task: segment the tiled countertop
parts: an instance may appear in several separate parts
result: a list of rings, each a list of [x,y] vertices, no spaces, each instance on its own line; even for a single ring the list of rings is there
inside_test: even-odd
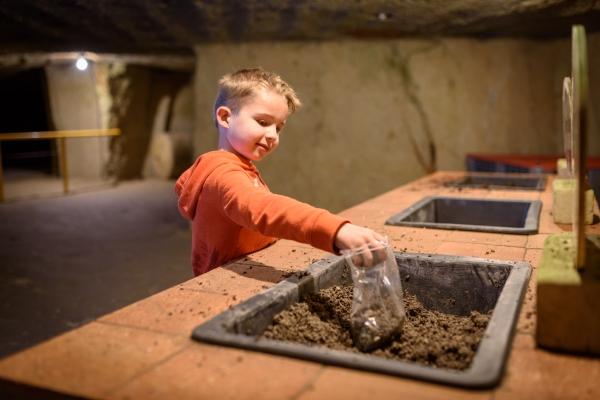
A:
[[[284,279],[285,272],[302,269],[327,254],[309,246],[283,240],[269,248],[124,308],[86,325],[0,361],[0,374],[5,386],[17,392],[28,385],[80,397],[120,399],[272,399],[370,399],[389,398],[422,399],[586,399],[600,399],[600,359],[554,353],[536,348],[535,331],[536,272],[545,238],[550,234],[570,230],[570,225],[554,225],[551,213],[551,175],[545,192],[531,191],[444,188],[443,183],[461,177],[465,172],[438,172],[374,198],[340,213],[359,225],[366,226],[388,236],[395,250],[426,253],[449,254],[508,260],[523,260],[532,264],[533,270],[522,308],[503,380],[496,389],[481,391],[465,390],[394,377],[323,365],[290,358],[198,343],[189,339],[193,328],[224,310],[245,300]],[[385,226],[385,220],[427,195],[447,195],[465,197],[541,200],[543,204],[538,235],[517,235]],[[600,233],[600,223],[588,227],[589,232]]]

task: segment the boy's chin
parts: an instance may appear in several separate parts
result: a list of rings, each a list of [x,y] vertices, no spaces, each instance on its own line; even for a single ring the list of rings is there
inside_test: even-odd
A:
[[[260,155],[254,154],[240,154],[242,157],[250,161],[255,162],[261,161],[267,154],[258,154]]]
[[[250,157],[246,157],[251,161],[257,161],[257,162],[262,160],[271,152],[263,152],[259,151],[258,153],[254,153],[250,155],[247,155]]]

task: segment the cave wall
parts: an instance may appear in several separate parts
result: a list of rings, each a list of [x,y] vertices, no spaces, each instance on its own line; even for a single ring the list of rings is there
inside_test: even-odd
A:
[[[118,69],[109,74],[110,97],[112,101],[109,126],[121,128],[121,135],[113,139],[111,143],[111,156],[107,168],[108,174],[122,180],[142,178],[143,166],[148,153],[155,118],[160,102],[165,96],[174,98],[180,89],[192,80],[192,74],[187,72],[170,71],[162,69],[136,65],[121,65]]]
[[[66,130],[120,128],[122,134],[117,137],[98,137],[67,139],[67,159],[69,176],[89,179],[111,177],[120,180],[142,178],[142,168],[147,155],[155,116],[161,98],[165,96],[175,97],[180,90],[192,80],[192,73],[167,70],[119,62],[107,63],[91,63],[85,71],[77,70],[73,62],[49,63],[45,68],[47,79],[51,114],[56,130]],[[177,109],[174,115],[182,114]]]
[[[219,77],[240,68],[259,67],[277,72],[295,88],[304,104],[303,108],[289,119],[283,132],[278,150],[257,165],[272,191],[337,212],[436,170],[464,170],[466,153],[562,154],[562,79],[570,74],[570,40],[539,41],[519,39],[482,40],[458,38],[411,40],[307,42],[284,42],[200,45],[195,47],[197,58],[195,85],[196,112],[195,155],[218,148],[218,136],[212,120],[212,110]],[[600,50],[600,35],[588,35],[589,65],[598,65]],[[594,138],[589,146],[591,154],[600,155],[600,141]],[[592,91],[599,86],[597,73],[590,71]],[[598,124],[592,123],[592,133],[598,138]]]

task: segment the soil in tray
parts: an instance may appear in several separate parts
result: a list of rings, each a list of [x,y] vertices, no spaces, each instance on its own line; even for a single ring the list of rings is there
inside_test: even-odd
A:
[[[491,311],[486,315],[473,311],[469,317],[463,317],[427,310],[415,298],[405,291],[404,298],[406,317],[402,333],[396,336],[386,345],[368,353],[375,356],[454,370],[464,370],[469,367],[491,316]],[[304,296],[301,302],[295,303],[291,308],[276,315],[273,322],[262,335],[266,338],[293,342],[309,345],[323,346],[328,348],[359,353],[352,339],[349,317],[353,298],[353,286],[344,287],[334,286],[316,293],[311,293]]]

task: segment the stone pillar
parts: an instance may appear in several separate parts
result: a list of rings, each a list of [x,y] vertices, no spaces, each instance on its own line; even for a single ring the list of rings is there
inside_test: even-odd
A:
[[[102,115],[96,91],[95,66],[90,62],[86,70],[81,71],[76,68],[74,62],[63,62],[47,65],[45,69],[47,78],[49,105],[55,129],[62,130],[98,129],[104,128]],[[68,139],[66,144],[67,152],[68,173],[70,178],[102,179],[104,166],[108,159],[109,153],[108,146],[110,138],[103,137]]]

